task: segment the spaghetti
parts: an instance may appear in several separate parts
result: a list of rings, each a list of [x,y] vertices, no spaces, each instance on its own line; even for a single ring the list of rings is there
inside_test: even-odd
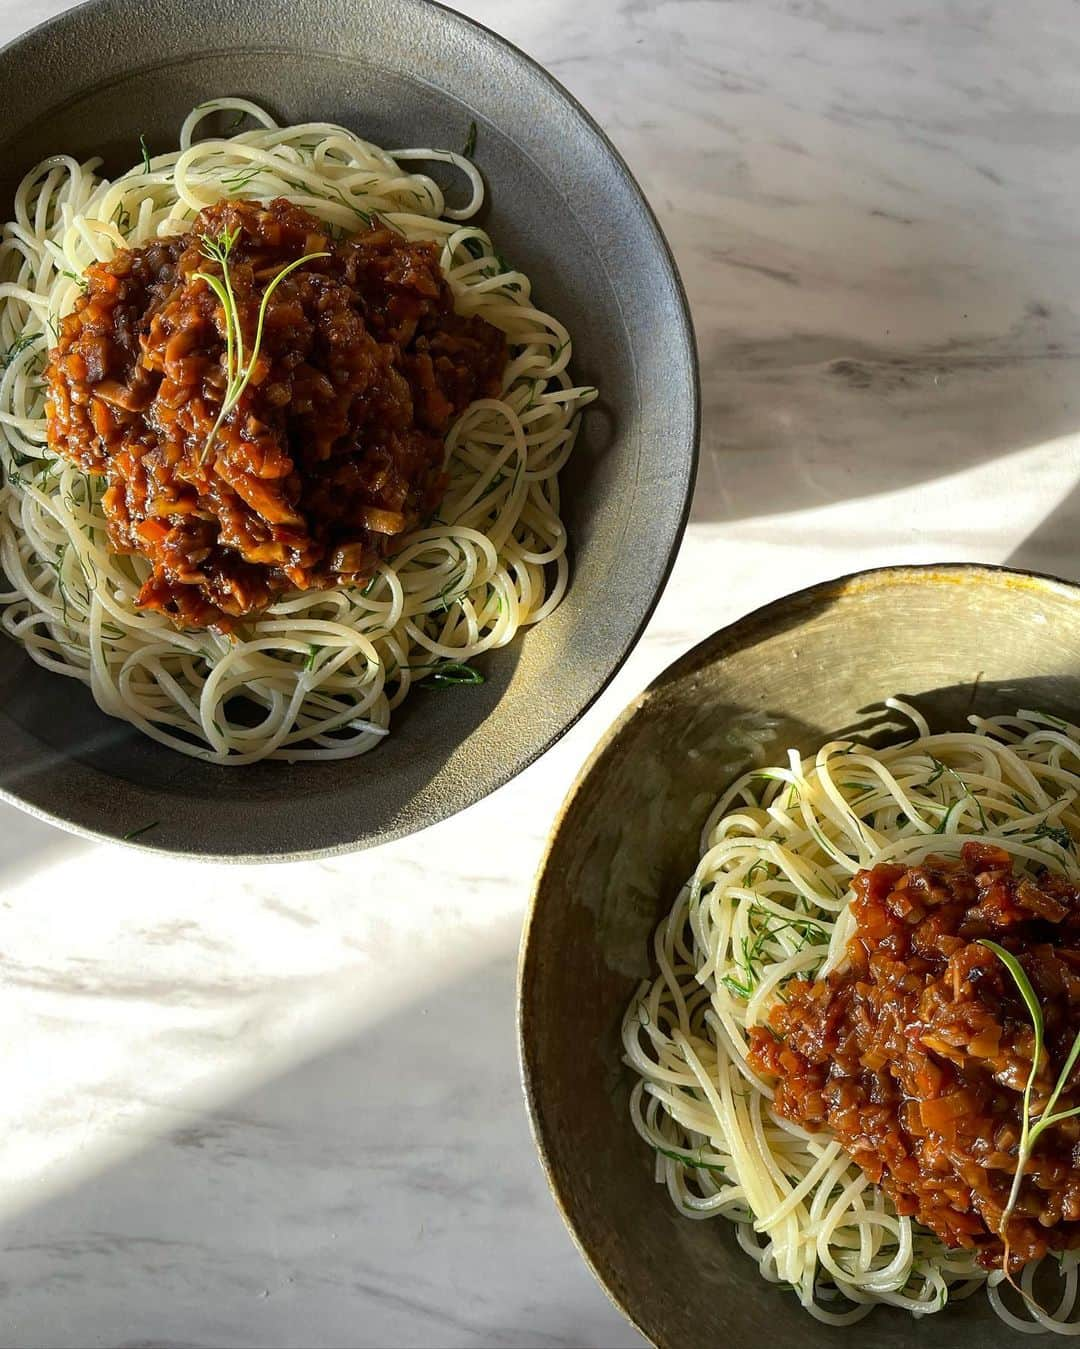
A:
[[[1049,870],[1080,883],[1075,839],[1080,838],[1080,729],[1038,711],[991,719],[971,718],[971,731],[933,735],[917,710],[890,702],[914,724],[916,737],[882,751],[851,741],[831,741],[805,761],[793,750],[786,766],[753,768],[725,791],[704,828],[701,861],[654,938],[658,977],[641,985],[623,1020],[625,1059],[638,1077],[630,1100],[634,1126],[656,1153],[656,1173],[681,1213],[699,1220],[721,1215],[734,1223],[739,1243],[770,1281],[789,1284],[815,1318],[835,1325],[856,1321],[882,1302],[924,1315],[984,1288],[997,1313],[1017,1331],[1080,1334],[1074,1312],[1080,1256],[1074,1250],[1024,1267],[1016,1296],[999,1270],[987,1272],[971,1249],[950,1249],[894,1206],[827,1131],[810,1131],[772,1109],[773,1089],[749,1062],[749,1031],[765,1024],[790,980],[811,980],[842,967],[855,922],[850,909],[853,876],[886,862],[913,867],[931,856],[956,857],[973,837],[1009,855],[1018,876]]]
[[[566,534],[559,516],[559,472],[572,451],[581,409],[597,396],[567,374],[572,342],[563,324],[533,306],[529,278],[502,260],[486,232],[470,222],[483,201],[483,182],[467,156],[427,148],[387,152],[332,124],[280,127],[255,103],[226,97],[201,105],[186,118],[176,152],[150,156],[113,181],[100,177],[99,162],[52,156],[26,175],[0,243],[0,465],[1,624],[41,666],[88,684],[99,706],[175,750],[222,764],[349,757],[371,750],[388,731],[392,713],[419,680],[480,682],[468,661],[551,614],[566,590]],[[164,614],[135,605],[149,568],[143,558],[117,555],[107,547],[100,481],[58,457],[46,445],[42,371],[60,319],[74,307],[85,267],[123,249],[186,233],[201,209],[228,198],[266,201],[281,197],[311,213],[339,236],[366,226],[374,216],[409,240],[434,240],[457,313],[481,317],[504,333],[510,352],[498,396],[471,402],[446,436],[448,486],[436,518],[405,536],[367,584],[288,593],[232,635],[176,629]],[[412,161],[443,161],[465,177],[470,195],[462,206],[449,206],[433,178],[407,170]],[[244,130],[196,139],[207,119],[223,113]]]

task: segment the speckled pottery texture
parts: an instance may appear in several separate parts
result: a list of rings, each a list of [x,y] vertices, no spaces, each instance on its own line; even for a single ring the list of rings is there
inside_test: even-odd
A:
[[[921,1321],[887,1307],[851,1328],[826,1327],[801,1310],[793,1293],[763,1281],[724,1221],[694,1222],[676,1214],[665,1188],[653,1182],[653,1156],[634,1131],[626,1109],[633,1077],[621,1064],[620,1020],[638,982],[652,973],[650,937],[697,861],[700,829],[721,790],[752,762],[752,744],[764,734],[765,761],[774,762],[791,745],[807,754],[829,737],[880,720],[880,702],[891,695],[912,699],[937,730],[965,727],[969,712],[991,715],[1034,706],[1077,721],[1080,712],[1080,588],[1060,581],[1005,570],[963,565],[865,572],[781,599],[711,637],[670,667],[615,723],[579,777],[551,833],[523,943],[519,996],[519,1027],[524,1080],[536,1138],[553,1194],[584,1256],[614,1301],[662,1349],[713,1349],[723,1344],[938,1349],[1016,1345],[1017,1335],[996,1318],[982,1294]]]
[[[38,668],[13,643],[0,639],[0,795],[77,831],[114,839],[158,820],[139,846],[204,856],[272,859],[349,849],[407,834],[456,812],[510,779],[563,733],[600,692],[632,647],[659,595],[685,523],[696,461],[698,409],[695,353],[685,299],[663,236],[624,163],[587,114],[534,62],[480,26],[424,0],[156,0],[98,0],[38,28],[0,53],[0,203],[8,203],[22,174],[46,153],[103,154],[109,171],[137,162],[141,132],[154,152],[173,146],[185,112],[201,100],[226,94],[249,95],[287,121],[336,120],[384,146],[463,146],[472,120],[478,125],[476,160],[491,193],[484,221],[504,254],[532,276],[538,302],[564,320],[575,339],[575,376],[602,391],[561,481],[573,565],[569,597],[550,619],[510,646],[481,660],[487,684],[452,693],[417,691],[395,718],[392,736],[374,752],[357,760],[292,766],[276,762],[226,769],[177,755],[100,712],[84,687]]]

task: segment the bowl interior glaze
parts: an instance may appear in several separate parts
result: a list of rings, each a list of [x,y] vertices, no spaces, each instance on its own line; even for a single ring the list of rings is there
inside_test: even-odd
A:
[[[563,319],[574,337],[574,373],[602,391],[562,479],[563,511],[571,543],[572,584],[565,603],[541,626],[481,661],[487,684],[452,693],[417,692],[396,717],[392,734],[375,752],[356,760],[291,766],[277,761],[227,770],[176,754],[99,712],[85,687],[37,668],[14,643],[0,640],[0,795],[77,831],[115,839],[156,820],[138,846],[196,855],[269,860],[368,845],[417,830],[467,806],[513,776],[566,730],[603,688],[633,644],[659,595],[685,522],[697,457],[696,362],[685,300],[663,237],[628,170],[594,123],[554,80],[512,46],[458,15],[422,0],[184,0],[95,0],[36,29],[0,53],[0,206],[5,218],[22,173],[49,152],[104,156],[106,172],[138,162],[140,132],[153,152],[174,146],[180,122],[194,104],[225,93],[252,97],[286,121],[334,120],[385,146],[463,146],[472,120],[478,127],[475,158],[490,190],[484,221],[504,255],[531,275],[537,302]]]
[[[697,861],[700,829],[722,788],[753,762],[753,746],[761,744],[765,762],[781,761],[789,745],[807,754],[831,736],[880,720],[880,701],[893,695],[913,699],[936,731],[964,726],[968,713],[997,714],[1028,706],[1080,720],[1080,589],[1063,582],[977,566],[890,569],[860,574],[779,600],[704,641],[664,673],[616,722],[584,768],[552,832],[524,939],[520,979],[520,1038],[524,1079],[536,1138],[553,1192],[577,1243],[607,1291],[650,1340],[666,1349],[734,1343],[820,1346],[939,1347],[1014,1345],[1017,1336],[997,1319],[982,1296],[921,1321],[883,1307],[852,1328],[826,1327],[801,1310],[793,1294],[763,1281],[724,1221],[694,1222],[677,1215],[664,1188],[653,1182],[653,1157],[631,1126],[627,1105],[633,1077],[621,1064],[620,1021],[639,981],[652,974],[652,933]]]

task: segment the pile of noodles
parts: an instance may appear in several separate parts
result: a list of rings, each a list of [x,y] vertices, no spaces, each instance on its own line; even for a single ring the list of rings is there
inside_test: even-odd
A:
[[[827,1132],[811,1133],[770,1110],[771,1088],[748,1066],[748,1028],[763,1023],[789,978],[813,978],[841,963],[855,926],[848,907],[853,874],[884,861],[916,864],[929,854],[957,857],[964,842],[976,836],[1012,853],[1018,873],[1052,867],[1080,885],[1080,729],[1036,710],[988,720],[972,717],[970,731],[932,735],[918,711],[898,702],[888,703],[915,724],[915,737],[884,751],[849,741],[830,742],[805,761],[792,751],[787,765],[752,769],[725,791],[705,826],[698,868],[655,933],[656,979],[642,983],[622,1024],[626,1060],[638,1077],[630,1102],[634,1125],[656,1152],[656,1174],[683,1215],[697,1219],[726,1217],[765,1278],[790,1285],[815,1318],[833,1324],[852,1323],[883,1302],[923,1316],[983,1287],[998,1314],[1017,1331],[1077,1334],[1078,1252],[1027,1265],[1018,1281],[1025,1297],[1014,1294],[999,1271],[988,1274],[968,1251],[948,1249],[910,1218],[901,1215]]]
[[[387,733],[392,713],[418,680],[474,682],[481,677],[465,663],[552,613],[567,585],[566,537],[559,511],[558,473],[572,451],[581,410],[597,393],[571,382],[571,338],[560,322],[532,305],[530,280],[501,258],[485,232],[469,222],[484,200],[481,178],[466,155],[430,149],[385,151],[336,126],[320,123],[280,127],[258,105],[232,98],[202,104],[184,121],[176,151],[150,156],[110,182],[99,175],[99,163],[57,155],[42,162],[22,182],[0,244],[0,624],[41,666],[87,683],[100,707],[178,751],[223,764],[348,757],[370,750]],[[100,500],[103,484],[50,453],[45,440],[43,371],[58,323],[77,300],[83,268],[120,248],[187,231],[199,210],[226,197],[268,199],[284,196],[342,233],[366,228],[373,214],[409,239],[434,240],[459,313],[480,315],[507,335],[509,358],[500,396],[472,403],[447,435],[448,490],[435,520],[407,535],[367,585],[288,594],[232,637],[174,629],[166,617],[134,605],[148,564],[109,552]],[[407,171],[410,161],[443,161],[462,174],[470,195],[453,209],[432,177]],[[197,138],[206,119],[231,120],[230,134]]]

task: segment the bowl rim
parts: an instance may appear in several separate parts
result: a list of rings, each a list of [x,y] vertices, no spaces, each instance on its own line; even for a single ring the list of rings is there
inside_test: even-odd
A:
[[[610,1302],[654,1349],[670,1349],[643,1324],[644,1316],[632,1309],[614,1289],[602,1269],[602,1261],[588,1247],[574,1223],[575,1199],[557,1179],[544,1115],[535,1037],[532,1028],[535,1012],[527,990],[537,976],[533,938],[553,858],[565,821],[589,782],[597,765],[627,728],[647,708],[661,687],[704,664],[717,664],[775,626],[778,619],[805,604],[896,585],[956,584],[977,578],[1030,591],[1058,589],[1080,602],[1080,584],[1052,574],[975,561],[915,564],[893,564],[853,571],[776,597],[707,635],[657,673],[612,721],[581,766],[562,801],[548,831],[523,920],[516,981],[518,1066],[530,1131],[550,1195],[579,1254]]]
[[[595,675],[568,720],[531,747],[501,763],[482,784],[470,785],[445,812],[410,830],[383,829],[372,836],[311,849],[231,854],[196,852],[161,846],[139,838],[128,838],[76,823],[26,799],[0,783],[0,801],[88,841],[109,843],[142,852],[194,861],[243,864],[317,860],[356,852],[425,831],[476,804],[502,788],[549,751],[583,718],[616,676],[643,635],[668,584],[683,541],[692,507],[700,459],[701,423],[700,356],[686,287],[670,244],[650,202],[627,161],[601,126],[579,100],[537,60],[490,27],[438,0],[425,0],[425,7],[439,11],[444,21],[494,44],[524,66],[553,93],[596,138],[641,209],[658,270],[669,284],[672,301],[670,320],[686,354],[686,376],[690,398],[687,453],[681,461],[684,479],[678,511],[674,513],[671,540],[656,571],[653,593],[641,611],[639,619],[614,648]],[[21,31],[0,47],[0,60],[18,56],[18,49],[93,11],[123,12],[138,0],[84,0]]]

